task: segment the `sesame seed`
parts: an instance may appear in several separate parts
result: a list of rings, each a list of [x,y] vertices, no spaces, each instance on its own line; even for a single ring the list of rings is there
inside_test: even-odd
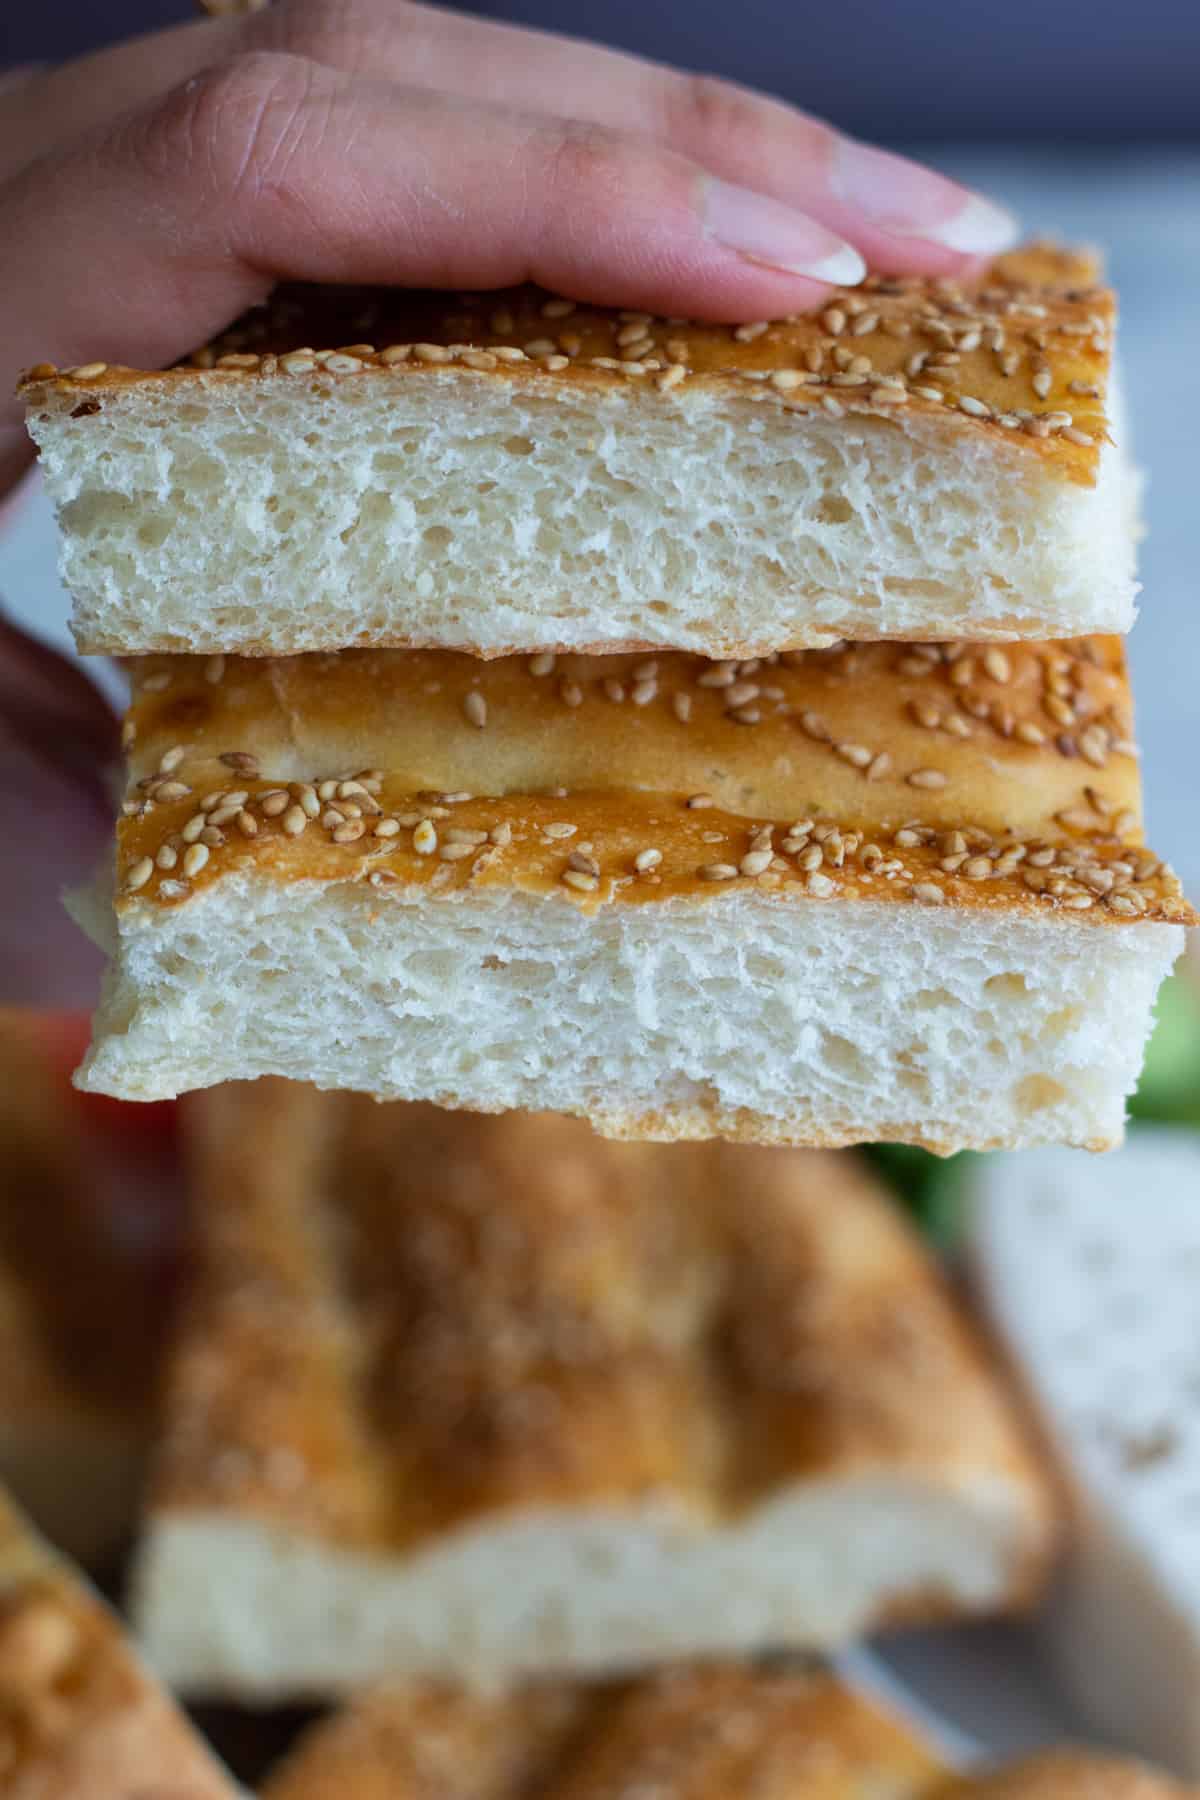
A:
[[[631,699],[634,705],[642,707],[648,704],[656,697],[658,690],[656,680],[651,679],[635,683],[631,693]]]
[[[184,841],[188,843],[197,841],[207,824],[207,815],[203,812],[198,812],[188,819],[182,828],[181,835]]]
[[[154,873],[154,865],[150,857],[141,857],[129,870],[126,880],[126,891],[135,891],[144,886]]]
[[[831,335],[837,338],[846,328],[846,313],[838,307],[829,307],[822,313],[820,321],[823,327]]]
[[[260,804],[263,814],[268,817],[275,817],[285,811],[289,802],[289,796],[285,789],[272,789],[260,796]]]
[[[1095,441],[1094,437],[1086,432],[1072,425],[1064,428],[1061,435],[1068,441],[1079,447],[1092,447]]]
[[[867,779],[872,781],[882,779],[890,772],[892,765],[892,759],[889,753],[885,751],[877,754],[872,760],[866,770]]]
[[[670,367],[656,377],[655,386],[659,392],[668,392],[683,382],[686,377],[686,369],[681,363],[673,363]]]
[[[947,776],[941,771],[930,768],[923,768],[911,772],[906,778],[908,784],[917,788],[930,790],[943,789],[947,784]]]
[[[829,740],[831,734],[828,726],[822,716],[812,711],[806,711],[800,714],[800,725],[805,734],[816,741],[825,742]]]
[[[573,850],[567,860],[567,869],[591,875],[598,878],[600,874],[600,866],[594,857],[582,847]]]
[[[743,856],[738,866],[739,872],[744,877],[755,878],[766,872],[773,860],[773,852],[769,849],[755,849]]]
[[[563,681],[560,686],[560,697],[565,704],[570,707],[579,707],[583,702],[584,696],[582,688],[576,683],[569,681]]]
[[[656,848],[648,848],[639,852],[634,859],[635,869],[640,873],[645,873],[659,866],[662,861],[662,852]]]
[[[210,824],[201,832],[198,840],[200,844],[212,848],[220,847],[226,840],[223,832]]]
[[[710,881],[724,881],[734,879],[738,876],[738,870],[734,865],[726,863],[716,863],[702,866],[699,872],[702,879]]]
[[[623,703],[625,698],[625,689],[623,684],[613,677],[606,677],[602,683],[603,690],[607,698],[615,704]]]
[[[676,692],[672,698],[672,707],[676,718],[683,723],[687,723],[691,719],[692,703],[691,696],[684,692]]]
[[[1032,384],[1034,391],[1039,398],[1047,398],[1052,385],[1052,374],[1048,368],[1041,368],[1032,376]]]
[[[599,884],[598,877],[588,872],[567,866],[561,873],[560,880],[566,885],[580,892],[592,892],[596,890]]]
[[[1005,684],[1011,679],[1011,663],[1004,651],[994,646],[986,649],[983,656],[984,669],[994,682]]]
[[[208,863],[210,856],[210,850],[206,844],[198,842],[193,844],[185,851],[182,861],[182,871],[185,877],[190,879],[199,873]]]
[[[419,361],[426,364],[445,364],[452,360],[450,351],[444,346],[426,343],[417,343],[412,348],[412,355]]]
[[[431,820],[425,817],[416,827],[413,836],[413,848],[419,855],[430,855],[436,850],[438,843],[437,832]]]
[[[364,835],[365,827],[361,819],[351,819],[335,827],[332,834],[334,841],[339,844],[344,844],[356,841]]]
[[[239,830],[245,837],[253,837],[257,835],[259,828],[258,823],[252,813],[244,809],[237,814],[236,823]]]
[[[488,710],[486,700],[477,690],[472,690],[465,697],[463,701],[463,711],[469,723],[479,729],[483,729],[487,725]]]
[[[555,822],[545,825],[543,829],[545,837],[554,840],[560,840],[569,838],[575,835],[578,829],[575,824],[563,822]]]
[[[805,885],[806,890],[811,896],[824,898],[834,894],[836,887],[836,883],[832,878],[815,870],[808,875]]]
[[[715,804],[713,797],[705,792],[690,796],[686,802],[688,809],[697,810],[712,808]]]
[[[92,362],[66,369],[65,374],[72,379],[84,381],[92,380],[106,373],[108,366],[105,362]]]
[[[321,809],[320,804],[316,791],[310,784],[304,783],[294,784],[292,791],[307,818],[312,819],[317,818]]]
[[[302,806],[295,804],[288,806],[282,817],[282,828],[289,836],[298,836],[304,831],[308,822],[308,816]]]
[[[531,659],[529,665],[529,673],[538,678],[546,676],[553,672],[556,660],[555,652],[550,651],[537,653]]]
[[[973,417],[986,418],[991,416],[992,410],[988,404],[971,395],[960,395],[957,403],[960,411]]]
[[[937,905],[943,903],[945,899],[944,891],[936,885],[931,883],[921,882],[913,885],[911,891],[912,897],[924,903]]]
[[[475,854],[478,846],[464,843],[442,842],[438,849],[439,860],[446,862],[453,862],[462,860]]]
[[[396,817],[385,817],[376,824],[373,831],[374,836],[381,839],[387,839],[397,836],[401,829],[399,821]]]

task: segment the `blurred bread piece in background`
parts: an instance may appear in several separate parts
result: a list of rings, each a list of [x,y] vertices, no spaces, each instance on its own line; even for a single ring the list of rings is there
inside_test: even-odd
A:
[[[307,1733],[266,1783],[262,1800],[483,1800],[516,1800],[533,1791],[549,1800],[605,1800],[613,1794],[652,1791],[662,1800],[700,1800],[701,1796],[753,1794],[760,1800],[993,1800],[1187,1800],[1195,1791],[1148,1767],[1100,1751],[1046,1751],[994,1770],[956,1775],[924,1732],[818,1668],[777,1663],[682,1665],[630,1683],[533,1687],[495,1698],[416,1682],[377,1688]]]
[[[972,285],[873,276],[817,313],[732,327],[591,308],[530,288],[457,298],[399,290],[284,289],[187,363],[161,373],[90,363],[63,371],[39,364],[24,386],[28,420],[64,536],[63,580],[76,598],[74,626],[81,650],[283,653],[365,646],[438,646],[490,656],[521,650],[689,649],[711,657],[744,658],[841,639],[1036,639],[1128,630],[1134,618],[1137,487],[1111,373],[1115,302],[1092,255],[1035,244],[1000,258]]]
[[[163,1434],[134,1584],[137,1626],[157,1669],[186,1692],[262,1701],[339,1694],[386,1674],[430,1673],[494,1684],[528,1673],[620,1672],[695,1653],[841,1643],[879,1625],[1021,1609],[1040,1591],[1055,1541],[1055,1500],[1002,1380],[913,1230],[857,1158],[734,1147],[611,1144],[578,1122],[545,1116],[480,1117],[374,1103],[270,1081],[212,1090],[189,1108],[197,1215],[196,1276],[167,1376]]]
[[[235,1800],[236,1789],[172,1701],[137,1660],[117,1619],[75,1573],[42,1542],[0,1489],[0,1783],[6,1800],[129,1800],[160,1795],[171,1800]]]

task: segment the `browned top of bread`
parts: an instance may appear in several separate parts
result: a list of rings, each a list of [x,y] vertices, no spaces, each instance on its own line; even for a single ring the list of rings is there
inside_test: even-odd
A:
[[[522,1689],[502,1699],[481,1698],[455,1689],[424,1684],[378,1689],[310,1733],[267,1783],[263,1800],[518,1800],[534,1792],[550,1800],[603,1800],[652,1792],[662,1800],[721,1800],[751,1793],[759,1800],[879,1800],[917,1800],[943,1772],[931,1747],[899,1720],[822,1673],[721,1663],[681,1667],[634,1682]]]
[[[6,1441],[16,1441],[23,1430],[34,1431],[45,1421],[86,1413],[134,1440],[148,1433],[154,1397],[153,1365],[164,1332],[166,1294],[146,1248],[121,1241],[114,1213],[119,1196],[107,1192],[79,1118],[64,1130],[63,1107],[78,1108],[63,1071],[56,1072],[47,1056],[36,1017],[0,1008],[0,1424]]]
[[[927,1252],[857,1159],[718,1144],[664,1147],[601,1140],[580,1122],[549,1116],[456,1116],[267,1081],[208,1091],[191,1111],[198,1234],[196,1283],[167,1382],[167,1429],[151,1505],[255,1517],[331,1543],[401,1549],[462,1526],[485,1527],[515,1509],[651,1509],[705,1524],[728,1522],[794,1483],[889,1478],[935,1493],[975,1481],[1002,1487],[1023,1525],[1022,1592],[1042,1573],[1053,1533],[1052,1495],[987,1354],[943,1287]]]
[[[687,655],[476,659],[446,651],[354,651],[289,659],[145,657],[134,668],[135,698],[124,729],[131,777],[119,831],[119,906],[177,905],[233,869],[287,881],[305,878],[460,890],[471,885],[556,892],[585,908],[710,896],[725,881],[754,884],[780,898],[839,897],[1012,908],[1107,921],[1189,917],[1174,877],[1140,843],[1140,789],[1123,653],[1116,638],[999,646],[854,645],[726,665]]]
[[[234,1790],[165,1693],[147,1678],[128,1650],[117,1622],[107,1610],[36,1538],[0,1493],[0,1786],[7,1800],[137,1800],[137,1796],[170,1795],[170,1800],[232,1800]]]
[[[678,1667],[631,1683],[523,1688],[499,1700],[439,1685],[411,1684],[376,1689],[308,1733],[267,1783],[263,1800],[523,1800],[535,1793],[547,1800],[610,1800],[652,1792],[660,1800],[721,1800],[753,1794],[757,1800],[998,1800],[1190,1800],[1197,1790],[1145,1765],[1097,1752],[1062,1750],[1043,1753],[988,1773],[951,1776],[930,1744],[913,1728],[828,1675],[796,1668],[720,1663]]]
[[[230,382],[431,379],[447,384],[447,404],[455,404],[465,382],[498,381],[550,392],[574,386],[679,406],[712,394],[840,418],[862,415],[930,419],[947,433],[987,433],[1001,453],[1035,457],[1076,481],[1093,482],[1108,426],[1105,410],[1115,306],[1090,253],[1032,245],[1000,257],[975,284],[872,276],[857,290],[834,293],[822,312],[731,327],[583,306],[530,287],[482,295],[329,288],[285,288],[178,369],[156,373],[90,362],[59,373],[52,364],[37,364],[22,386],[30,407],[74,401],[83,416],[136,385],[153,382],[220,393]]]
[[[939,1791],[939,1800],[1193,1800],[1199,1790],[1165,1773],[1132,1760],[1095,1751],[1066,1749],[1044,1752],[987,1773],[955,1781]]]

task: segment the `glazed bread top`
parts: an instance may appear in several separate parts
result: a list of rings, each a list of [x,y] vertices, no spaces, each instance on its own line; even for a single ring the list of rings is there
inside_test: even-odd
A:
[[[1105,920],[1189,917],[1172,874],[1141,845],[1139,780],[1123,651],[1115,638],[1001,647],[866,644],[717,666],[691,655],[475,659],[450,652],[355,651],[290,659],[142,658],[134,668],[134,698],[124,731],[130,778],[119,831],[118,904],[179,904],[232,868],[286,881],[307,878],[432,883],[431,891],[475,882],[565,893],[583,906],[712,894],[724,881],[756,881],[770,892],[1063,910]]]
[[[943,1770],[931,1746],[901,1721],[824,1674],[805,1669],[718,1662],[681,1666],[634,1682],[529,1686],[498,1700],[424,1682],[384,1688],[368,1695],[308,1735],[267,1784],[264,1800],[442,1800],[512,1800],[535,1791],[551,1800],[601,1800],[650,1788],[666,1800],[718,1800],[719,1796],[752,1792],[762,1800],[858,1800],[885,1793],[893,1800],[914,1800],[929,1790]]]
[[[991,435],[999,455],[1035,458],[1067,480],[1094,485],[1109,427],[1106,407],[1116,306],[1092,254],[1035,244],[999,257],[974,284],[872,276],[857,290],[836,291],[819,313],[729,327],[586,306],[531,288],[455,297],[414,291],[287,287],[176,369],[154,372],[92,362],[61,371],[46,362],[30,370],[21,388],[30,408],[72,404],[80,417],[146,383],[167,385],[184,405],[190,391],[310,377],[436,381],[450,372],[482,381],[624,390],[632,400],[665,391],[684,403],[691,390],[850,419],[867,412],[895,419],[900,411],[932,416],[945,426],[948,446],[962,433]]]

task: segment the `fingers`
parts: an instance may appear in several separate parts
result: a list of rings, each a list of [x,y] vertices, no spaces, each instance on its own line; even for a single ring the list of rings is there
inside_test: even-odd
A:
[[[967,260],[994,253],[1012,241],[1015,225],[1005,210],[918,163],[846,138],[788,105],[723,81],[683,73],[584,42],[394,0],[279,0],[271,9],[154,34],[44,74],[0,106],[0,173],[130,108],[149,105],[168,88],[239,52],[268,51],[302,56],[330,68],[528,112],[554,115],[645,136],[682,154],[728,182],[766,195],[811,216],[854,245],[876,269],[940,275],[961,272]]]
[[[285,0],[247,25],[247,43],[290,49],[347,71],[370,69],[413,84],[523,109],[545,110],[550,95],[554,112],[613,129],[646,135],[700,163],[719,177],[801,209],[849,241],[878,269],[940,275],[963,270],[964,259],[994,254],[1014,241],[1015,223],[1003,208],[916,162],[852,140],[793,107],[725,81],[688,74],[571,38],[493,23],[423,5],[396,5],[394,0]]]
[[[697,163],[651,143],[612,132],[350,78],[297,58],[261,54],[198,77],[148,112],[21,173],[0,196],[0,235],[11,250],[3,298],[3,338],[15,365],[43,359],[167,362],[264,295],[274,278],[485,288],[532,278],[569,295],[672,313],[700,311],[725,320],[780,314],[818,303],[829,283],[861,279],[862,262],[825,228],[778,203],[713,179]]]

